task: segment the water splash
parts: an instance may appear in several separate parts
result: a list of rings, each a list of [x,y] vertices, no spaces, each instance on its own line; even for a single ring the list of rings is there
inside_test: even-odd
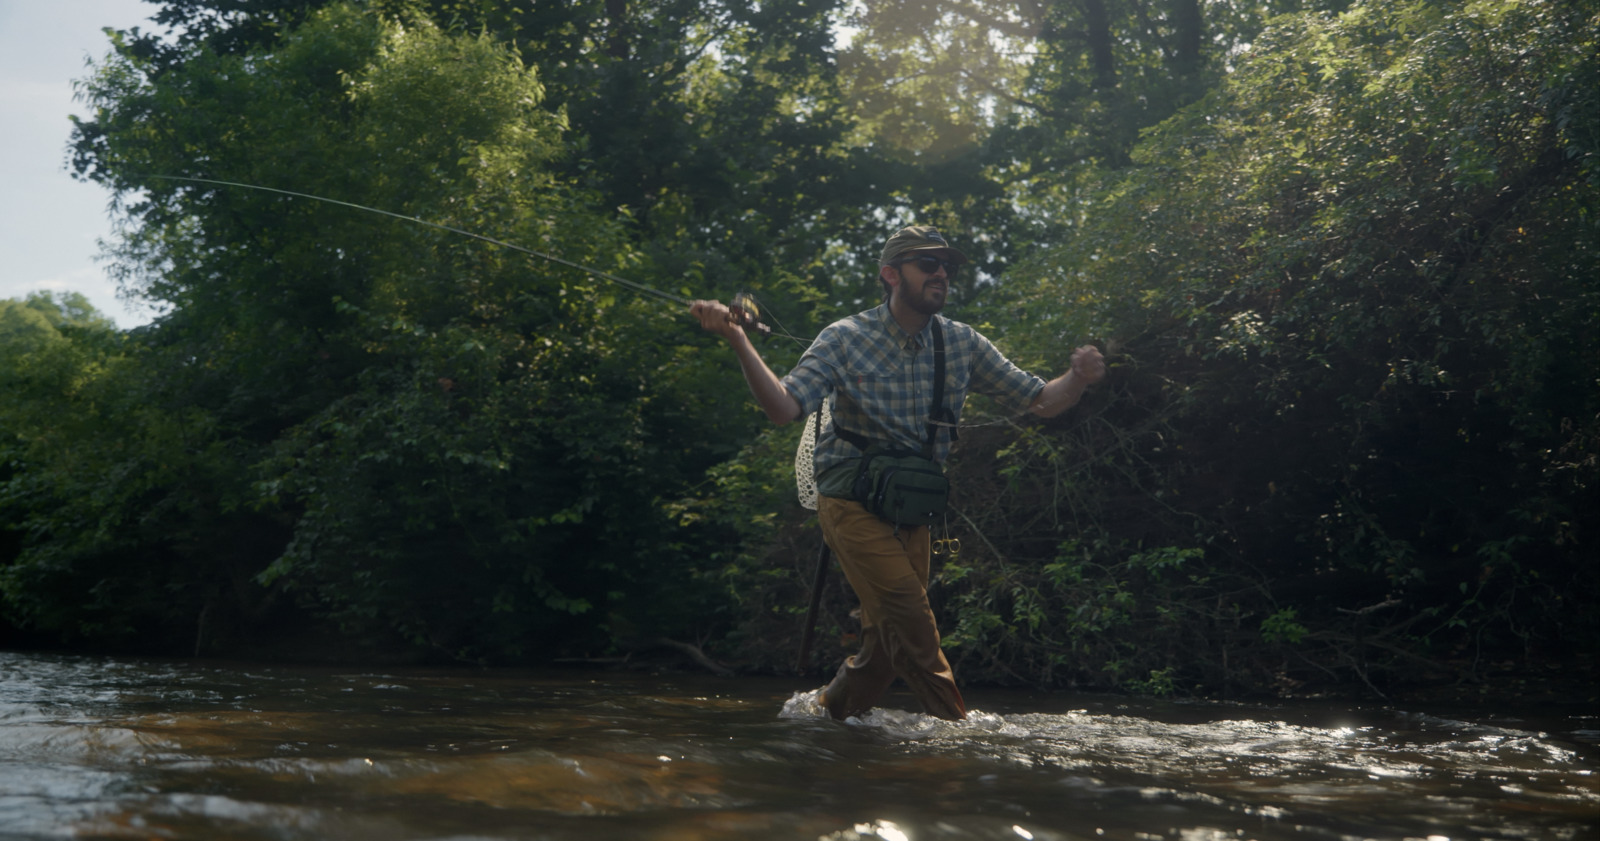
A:
[[[951,722],[904,710],[877,708],[842,722],[847,728],[881,737],[902,750],[1068,774],[1063,782],[1097,797],[1127,791],[1152,809],[1164,804],[1203,805],[1258,819],[1289,823],[1317,810],[1356,813],[1404,823],[1426,802],[1431,809],[1458,817],[1555,809],[1600,812],[1600,787],[1579,746],[1541,731],[1400,712],[1387,725],[1359,724],[1314,725],[1278,719],[1227,717],[1188,722],[1170,722],[1144,716],[1088,712],[997,714],[973,709],[966,721]],[[813,691],[795,693],[784,705],[781,717],[793,719],[827,718]],[[1567,830],[1548,837],[1577,838],[1580,834]]]
[[[927,740],[977,734],[997,734],[1025,736],[1028,732],[1011,724],[1002,716],[971,709],[965,721],[948,721],[924,714],[890,708],[874,708],[860,716],[853,716],[843,720],[846,725],[880,732],[898,739],[915,740]],[[779,714],[779,719],[802,720],[826,720],[830,717],[820,701],[822,689],[795,692],[785,703]]]

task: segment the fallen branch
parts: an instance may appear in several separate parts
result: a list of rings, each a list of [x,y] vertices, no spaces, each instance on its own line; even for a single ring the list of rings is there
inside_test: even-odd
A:
[[[661,647],[670,648],[684,654],[696,663],[711,672],[720,676],[727,677],[733,677],[735,672],[713,660],[697,646],[691,644],[668,639],[663,637],[654,639],[642,647]]]
[[[1372,613],[1379,610],[1400,605],[1400,599],[1389,598],[1382,602],[1357,609],[1336,608],[1339,612],[1352,615],[1364,615]]]

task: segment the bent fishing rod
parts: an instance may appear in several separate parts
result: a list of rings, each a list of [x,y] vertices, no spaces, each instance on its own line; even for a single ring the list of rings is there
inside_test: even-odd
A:
[[[566,266],[646,295],[686,306],[694,304],[690,299],[552,254],[468,230],[380,208],[308,193],[242,182],[187,176],[147,174],[148,178],[251,190],[310,200],[380,215],[460,235]],[[761,307],[752,293],[738,292],[728,306],[730,321],[747,331],[754,330],[765,336],[779,336],[807,346],[810,342],[783,329],[776,331],[761,321]],[[959,428],[985,426],[1010,422],[1009,417],[985,422],[958,424],[936,421],[938,425]]]
[[[687,306],[693,303],[690,299],[552,254],[460,228],[367,205],[301,192],[248,183],[197,177],[153,174],[145,177],[162,180],[202,184],[252,190],[311,200],[381,215],[464,236],[572,268],[643,294]],[[760,320],[760,309],[752,294],[739,291],[729,306],[730,321],[747,330],[753,329],[764,335],[773,335],[772,329]],[[797,337],[779,334],[800,341]]]

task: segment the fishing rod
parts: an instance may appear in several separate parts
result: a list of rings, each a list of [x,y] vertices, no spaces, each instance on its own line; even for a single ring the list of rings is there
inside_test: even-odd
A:
[[[213,185],[252,190],[311,200],[381,215],[449,232],[536,257],[575,269],[643,294],[687,306],[693,303],[690,299],[555,255],[471,231],[417,217],[347,201],[301,192],[248,183],[197,177],[154,174],[147,176],[155,179]],[[752,294],[741,292],[735,295],[729,307],[731,321],[746,330],[753,329],[765,335],[772,335],[772,329],[760,320],[760,308]]]
[[[409,215],[361,204],[308,193],[243,182],[188,176],[149,174],[149,178],[252,190],[311,200],[389,217],[460,235],[566,266],[646,295],[686,306],[693,305],[690,299],[552,254],[468,230]],[[761,320],[761,306],[752,293],[738,292],[728,306],[730,321],[748,332],[753,329],[764,336],[780,336],[808,346],[808,340],[790,333],[779,324],[780,331],[775,331]],[[1010,418],[960,425],[937,420],[936,425],[958,428],[983,426],[1011,422]]]

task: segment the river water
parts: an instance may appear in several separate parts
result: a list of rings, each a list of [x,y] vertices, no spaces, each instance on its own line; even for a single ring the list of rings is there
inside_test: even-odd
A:
[[[1102,839],[1208,841],[1244,839],[1594,839],[1600,836],[1600,719],[1552,713],[1546,719],[1452,716],[1342,705],[1168,704],[1107,697],[971,691],[972,719],[952,724],[889,708],[844,724],[821,717],[808,681],[603,673],[314,668],[0,653],[0,838],[213,839],[683,839],[800,839],[826,841],[964,839]],[[914,709],[908,695],[888,703]]]

